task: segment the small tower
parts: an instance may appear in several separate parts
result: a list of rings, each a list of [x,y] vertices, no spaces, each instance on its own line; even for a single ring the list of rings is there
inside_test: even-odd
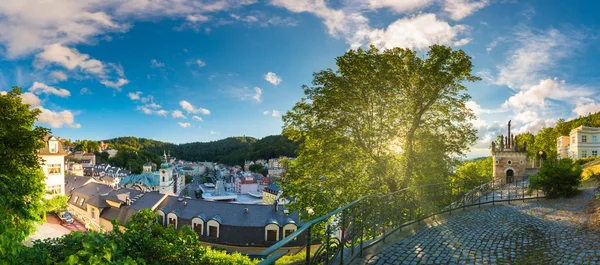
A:
[[[518,146],[517,137],[514,137],[511,133],[511,120],[508,123],[508,136],[502,136],[501,140],[499,144],[492,142],[493,172],[493,178],[495,183],[500,185],[510,183],[523,178],[525,173],[527,156],[526,145],[522,146],[523,147]]]
[[[173,171],[172,164],[168,163],[169,162],[165,162],[161,164],[161,167],[159,171],[159,184],[160,182],[159,192],[164,194],[167,193],[173,193],[173,183],[174,185],[173,176]]]

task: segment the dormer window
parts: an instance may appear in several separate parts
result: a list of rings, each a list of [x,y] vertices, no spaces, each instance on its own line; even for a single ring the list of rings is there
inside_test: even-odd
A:
[[[58,142],[56,141],[49,141],[49,152],[52,153],[58,153]]]

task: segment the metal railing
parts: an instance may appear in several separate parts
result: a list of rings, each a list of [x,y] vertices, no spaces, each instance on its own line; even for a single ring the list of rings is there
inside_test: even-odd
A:
[[[362,256],[364,251],[380,242],[385,242],[386,237],[406,226],[414,224],[436,215],[470,207],[501,202],[521,201],[543,198],[542,192],[530,188],[530,181],[533,177],[516,180],[510,183],[497,182],[477,183],[466,181],[435,184],[406,188],[389,194],[365,196],[331,212],[307,222],[296,231],[262,252],[264,258],[258,265],[270,265],[283,256],[292,253],[282,248],[304,233],[306,240],[304,248],[306,255],[305,259],[297,264],[347,264],[357,257]]]

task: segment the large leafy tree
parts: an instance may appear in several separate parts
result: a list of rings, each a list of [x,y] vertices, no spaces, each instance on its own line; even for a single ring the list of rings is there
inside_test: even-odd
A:
[[[42,198],[44,191],[44,181],[45,177],[39,165],[38,150],[44,146],[43,137],[49,132],[45,128],[34,126],[36,117],[41,112],[37,109],[31,109],[29,105],[23,104],[21,98],[22,92],[20,88],[14,86],[11,91],[0,95],[0,234],[0,255],[0,259],[7,254],[6,251],[10,242],[20,242],[33,230],[35,221],[40,220],[43,211]]]
[[[369,50],[351,50],[336,59],[337,70],[328,69],[314,74],[312,86],[303,86],[305,97],[283,116],[284,124],[283,134],[300,144],[298,159],[292,163],[288,174],[284,180],[285,191],[288,195],[298,198],[296,208],[313,207],[316,213],[322,213],[366,194],[394,191],[404,186],[448,178],[450,169],[455,162],[453,158],[464,153],[476,138],[475,131],[469,121],[475,116],[464,105],[470,99],[462,82],[479,80],[471,72],[472,65],[469,57],[461,50],[455,51],[448,47],[433,45],[424,59],[414,51],[398,48],[381,52],[372,46]]]

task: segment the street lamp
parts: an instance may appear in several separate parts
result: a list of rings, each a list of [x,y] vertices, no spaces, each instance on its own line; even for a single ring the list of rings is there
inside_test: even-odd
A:
[[[543,156],[542,158],[543,153],[544,152],[540,150],[538,154],[539,154],[540,158],[540,167],[542,167],[543,161]]]

